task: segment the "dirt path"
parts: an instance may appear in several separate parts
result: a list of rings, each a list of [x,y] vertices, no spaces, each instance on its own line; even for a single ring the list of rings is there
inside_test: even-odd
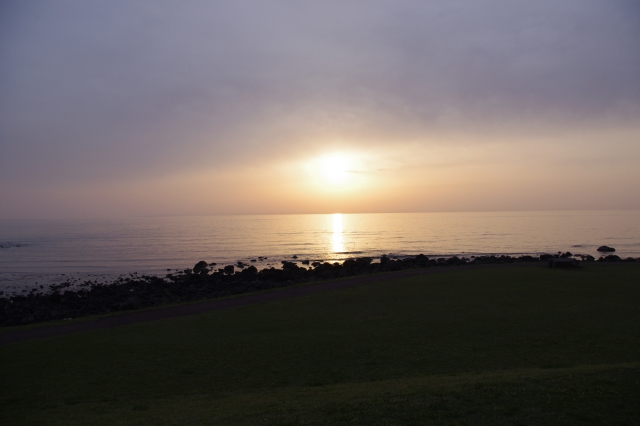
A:
[[[415,269],[369,275],[333,281],[328,281],[258,293],[254,293],[227,298],[210,300],[181,305],[165,307],[101,317],[94,320],[73,322],[62,324],[17,330],[0,334],[0,345],[15,343],[36,339],[63,335],[80,332],[122,326],[142,322],[173,318],[241,306],[282,300],[332,290],[363,285],[386,280],[437,273],[453,271],[479,269],[490,267],[533,265],[525,263],[505,264],[443,267],[424,269]]]

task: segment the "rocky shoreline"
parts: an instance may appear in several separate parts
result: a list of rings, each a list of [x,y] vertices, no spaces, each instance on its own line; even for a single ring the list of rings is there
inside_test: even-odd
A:
[[[70,319],[93,315],[152,307],[168,304],[217,298],[262,290],[289,286],[301,283],[328,280],[372,273],[422,268],[432,268],[448,266],[540,262],[549,262],[550,266],[561,267],[574,267],[583,262],[639,262],[640,259],[630,258],[623,259],[612,254],[596,259],[589,255],[574,255],[568,252],[553,255],[545,254],[538,256],[481,256],[468,258],[464,257],[429,257],[422,255],[393,258],[384,255],[378,259],[367,257],[348,259],[341,263],[313,262],[309,260],[297,260],[297,255],[290,261],[283,261],[281,270],[274,267],[259,270],[254,266],[245,264],[229,265],[216,269],[214,265],[201,260],[193,268],[167,274],[163,277],[142,275],[129,278],[120,278],[109,284],[99,284],[89,281],[84,282],[79,290],[73,290],[69,281],[49,286],[49,293],[38,293],[35,288],[28,295],[0,296],[0,326],[15,326],[48,321]],[[551,262],[555,259],[572,259],[576,262]]]

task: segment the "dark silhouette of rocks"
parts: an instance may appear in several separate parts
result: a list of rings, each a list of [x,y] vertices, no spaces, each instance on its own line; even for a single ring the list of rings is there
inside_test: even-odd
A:
[[[568,257],[564,257],[560,256],[559,258],[553,258],[549,260],[549,267],[554,268],[575,268],[579,267],[577,259],[570,258]]]
[[[195,273],[199,273],[202,269],[206,269],[209,266],[208,263],[202,260],[201,260],[194,266],[193,271]]]
[[[614,262],[620,261],[622,260],[619,256],[615,255],[608,255],[600,258],[599,261]]]
[[[581,255],[576,255],[576,256],[581,258],[582,261],[586,261],[590,262],[595,261],[595,258],[593,256],[589,255],[585,255],[579,254]]]
[[[605,245],[606,246],[601,246],[596,250],[599,252],[615,252],[615,248],[612,248]]]
[[[314,261],[309,268],[290,261],[282,261],[282,269],[271,267],[259,270],[252,264],[238,271],[232,264],[211,272],[205,261],[198,262],[193,269],[186,269],[174,274],[167,274],[163,277],[131,274],[131,278],[120,278],[109,284],[102,284],[92,281],[82,283],[79,290],[71,290],[71,281],[49,286],[49,293],[30,292],[22,295],[0,297],[0,326],[20,325],[29,323],[64,319],[151,307],[166,304],[209,299],[250,292],[287,286],[299,283],[334,279],[372,273],[422,268],[436,268],[445,266],[549,262],[550,266],[559,268],[576,266],[583,262],[594,262],[594,257],[587,255],[575,255],[583,260],[579,261],[567,253],[562,254],[533,256],[527,255],[517,257],[505,255],[478,256],[470,258],[454,256],[450,257],[429,257],[422,254],[415,256],[395,256],[394,260],[383,254],[378,261],[369,257],[347,259],[342,264]],[[597,262],[636,262],[640,259],[629,258],[622,260],[617,254],[599,258]]]

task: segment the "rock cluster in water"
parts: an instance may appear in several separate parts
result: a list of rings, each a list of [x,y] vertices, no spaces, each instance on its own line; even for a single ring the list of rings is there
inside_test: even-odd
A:
[[[557,258],[580,258],[588,263],[596,260],[591,255],[574,255],[568,252],[554,255],[545,254],[538,256],[495,256],[431,258],[421,254],[414,257],[393,258],[383,255],[376,263],[369,257],[349,259],[340,264],[302,260],[300,267],[296,262],[282,261],[282,269],[270,268],[259,270],[251,265],[230,265],[214,270],[212,265],[202,260],[192,268],[162,277],[144,275],[139,277],[121,278],[110,284],[97,284],[87,280],[79,290],[71,290],[71,281],[49,286],[50,292],[43,294],[33,290],[30,294],[5,297],[0,293],[0,326],[22,325],[37,322],[66,319],[157,306],[165,304],[209,299],[321,280],[327,280],[358,275],[409,269],[464,265],[473,265],[547,261]],[[608,255],[597,260],[602,262],[625,261],[640,261],[631,257],[623,260],[618,255]]]

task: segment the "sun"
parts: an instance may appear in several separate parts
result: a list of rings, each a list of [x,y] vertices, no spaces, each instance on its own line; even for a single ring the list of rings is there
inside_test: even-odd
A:
[[[325,152],[326,153],[309,158],[302,162],[297,164],[302,167],[309,179],[299,182],[303,185],[310,185],[309,189],[321,193],[337,195],[341,194],[345,195],[362,188],[367,184],[369,178],[366,171],[367,165],[363,155],[357,152]]]
[[[316,170],[322,181],[327,184],[333,186],[340,186],[349,183],[352,179],[354,171],[353,170],[353,161],[349,156],[342,154],[331,154],[319,158],[316,162]]]

